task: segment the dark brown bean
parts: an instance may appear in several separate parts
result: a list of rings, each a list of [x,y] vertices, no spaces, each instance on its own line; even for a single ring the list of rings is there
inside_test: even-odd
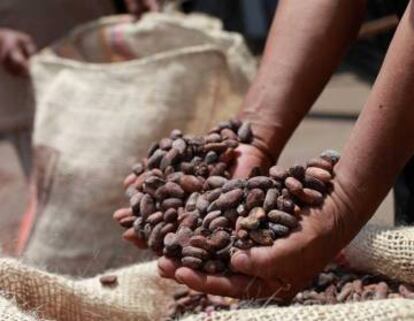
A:
[[[207,153],[205,157],[205,162],[208,164],[212,164],[216,162],[218,158],[218,156],[215,151],[211,151]]]
[[[222,138],[220,134],[216,133],[212,133],[212,134],[207,135],[206,139],[206,143],[218,143],[222,141]]]
[[[183,138],[179,138],[175,140],[174,140],[172,144],[172,148],[177,150],[181,155],[184,154],[185,151],[187,147],[187,145]]]
[[[289,235],[289,229],[287,226],[279,224],[273,223],[269,223],[269,227],[277,237],[282,237],[287,235],[288,233]]]
[[[122,227],[126,228],[130,228],[132,227],[134,222],[136,219],[136,217],[134,216],[127,216],[129,217],[125,217],[120,220],[119,223]]]
[[[150,158],[159,147],[158,143],[157,143],[153,142],[155,143],[151,143],[147,151],[147,156]]]
[[[210,255],[207,251],[202,248],[197,247],[189,245],[183,248],[182,253],[183,256],[189,256],[198,258],[204,260],[208,259]]]
[[[273,178],[279,181],[284,181],[288,175],[288,171],[278,165],[275,165],[269,169],[269,175]]]
[[[149,247],[154,251],[158,251],[162,250],[163,242],[163,236],[160,230],[164,227],[165,223],[164,222],[160,222],[151,231],[147,242]]]
[[[290,167],[288,171],[290,175],[300,180],[301,180],[304,178],[305,172],[305,167],[299,164],[296,164],[291,167]]]
[[[210,223],[216,218],[221,216],[222,214],[223,213],[219,210],[217,210],[215,211],[209,212],[204,218],[202,224],[203,227],[208,228],[209,228]]]
[[[230,234],[223,230],[217,230],[209,237],[208,242],[210,246],[217,250],[225,248],[230,242],[231,238],[230,239]]]
[[[179,151],[177,149],[173,148],[172,148],[164,155],[159,165],[160,169],[164,171],[167,167],[172,166],[178,163],[180,159],[181,155]]]
[[[140,214],[140,204],[142,199],[144,195],[143,193],[137,192],[137,193],[133,195],[130,199],[130,205],[132,209],[133,213],[135,216],[139,216]]]
[[[247,187],[250,189],[260,188],[261,189],[266,190],[272,187],[274,183],[272,179],[266,176],[258,176],[248,179],[247,183]]]
[[[118,279],[116,275],[112,275],[108,274],[109,275],[104,275],[99,278],[100,283],[104,286],[113,286],[117,284],[118,283]]]
[[[183,135],[182,131],[178,129],[173,129],[170,134],[170,138],[172,139],[176,139],[182,137]]]
[[[250,143],[253,139],[253,133],[251,128],[251,124],[248,122],[244,122],[240,127],[237,132],[239,138],[241,142],[246,143]]]
[[[183,266],[196,270],[200,269],[203,263],[204,262],[200,259],[195,257],[188,256],[186,256],[181,258],[181,262]]]
[[[145,169],[144,165],[140,162],[137,163],[132,166],[132,172],[137,176],[141,175],[144,171]]]
[[[245,186],[246,185],[245,180],[241,179],[234,179],[227,181],[222,187],[222,191],[225,192],[227,192],[236,189],[243,189]]]
[[[298,226],[298,221],[296,217],[292,215],[282,211],[278,210],[273,210],[266,214],[268,218],[271,222],[281,224],[290,228],[294,228]]]
[[[184,226],[189,228],[193,230],[197,227],[199,218],[199,215],[197,211],[193,211],[195,212],[186,212],[183,216],[183,218],[180,223],[180,226]]]
[[[249,235],[253,241],[261,245],[265,246],[269,246],[273,244],[273,240],[275,237],[274,233],[272,230],[264,229],[256,229],[258,230],[253,230],[249,232]]]
[[[326,184],[322,181],[314,177],[309,175],[305,175],[304,182],[303,182],[306,187],[317,191],[323,194],[326,194],[328,190],[328,188]]]
[[[220,133],[223,140],[229,139],[236,140],[238,139],[238,137],[236,133],[232,130],[227,128],[223,129],[222,129]]]
[[[148,219],[147,217],[146,222],[152,225],[155,225],[162,221],[163,221],[163,213],[159,211],[157,212],[155,212],[148,216]]]
[[[177,210],[173,208],[169,208],[164,212],[164,216],[163,217],[164,221],[169,223],[178,221],[177,220],[178,216]]]
[[[250,190],[247,195],[246,198],[246,209],[250,210],[251,209],[258,206],[263,206],[264,198],[265,200],[265,195],[264,191],[258,188],[253,188],[255,189]]]
[[[185,205],[185,210],[188,211],[192,211],[196,209],[196,206],[197,200],[201,193],[195,192],[189,196]]]
[[[163,158],[167,153],[164,151],[160,149],[157,149],[148,160],[147,167],[150,169],[154,168],[159,166],[161,161]]]
[[[196,176],[188,175],[184,175],[180,177],[179,182],[180,186],[182,187],[184,191],[188,193],[199,192],[202,190],[203,186],[203,185],[200,181]]]
[[[160,206],[163,211],[165,211],[170,208],[174,208],[176,209],[183,206],[183,200],[178,198],[167,198],[162,201]]]
[[[209,229],[209,230],[213,231],[219,228],[224,228],[228,226],[230,222],[229,221],[228,219],[222,216],[221,216],[212,220],[208,227]]]
[[[204,146],[204,150],[206,153],[210,151],[213,151],[220,154],[221,153],[225,151],[228,148],[226,144],[224,143],[209,143]]]
[[[202,196],[199,196],[196,203],[196,207],[199,212],[203,214],[206,213],[207,210],[210,204],[205,198],[204,195],[200,195]]]
[[[225,178],[220,176],[212,176],[208,177],[205,183],[205,188],[208,189],[214,189],[222,187],[224,184],[228,182],[229,181]]]
[[[279,196],[277,200],[277,208],[282,211],[289,213],[293,213],[294,211],[294,206],[293,201],[283,196]]]
[[[337,152],[333,150],[326,150],[320,154],[320,157],[331,162],[334,165],[338,162],[340,158],[340,154]]]
[[[203,195],[208,202],[210,203],[216,200],[222,193],[222,189],[221,188],[218,188],[208,191]]]
[[[195,235],[191,237],[189,243],[191,246],[203,249],[209,252],[214,252],[214,247],[209,243],[207,238],[205,236],[201,235]]]
[[[155,204],[153,199],[149,194],[145,194],[142,198],[140,204],[140,214],[145,221],[148,216],[156,211]]]
[[[228,209],[235,207],[240,203],[244,195],[244,191],[240,189],[236,189],[222,194],[215,202],[217,209],[225,210]]]
[[[280,195],[278,190],[274,188],[267,190],[266,195],[263,204],[263,209],[264,207],[265,211],[269,211],[277,208],[277,199],[279,196]]]

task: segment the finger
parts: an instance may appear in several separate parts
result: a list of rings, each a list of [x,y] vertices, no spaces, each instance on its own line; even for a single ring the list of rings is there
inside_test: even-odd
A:
[[[129,217],[133,215],[132,210],[131,208],[121,208],[123,209],[119,209],[114,212],[113,217],[115,221],[119,222],[123,219],[127,217]]]
[[[137,236],[133,228],[129,228],[124,232],[122,236],[124,240],[131,242],[136,246],[139,248],[144,249],[146,248],[145,240],[142,239]]]
[[[125,179],[123,183],[123,185],[125,189],[129,187],[130,185],[134,183],[137,177],[134,173],[132,173],[128,175]]]
[[[27,58],[26,58],[21,50],[17,48],[15,48],[9,52],[8,56],[5,62],[6,67],[10,72],[14,74],[23,76],[28,75],[28,65]]]
[[[161,257],[158,261],[158,270],[161,277],[173,279],[176,271],[180,266],[179,262],[170,259],[165,257]]]
[[[252,278],[240,275],[221,276],[217,275],[208,275],[184,267],[176,270],[175,277],[179,282],[185,284],[194,290],[211,294],[231,297],[240,298],[252,298],[267,297],[273,293],[274,289],[269,288],[267,283],[258,278]],[[270,285],[278,287],[273,283]]]

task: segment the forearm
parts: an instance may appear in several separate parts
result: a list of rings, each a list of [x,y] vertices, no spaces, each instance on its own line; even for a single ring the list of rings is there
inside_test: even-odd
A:
[[[361,226],[369,219],[394,183],[396,177],[404,165],[412,155],[414,150],[414,42],[414,28],[413,5],[411,1],[407,10],[397,30],[370,96],[344,149],[342,158],[337,166],[337,177],[346,193],[350,208],[350,222],[356,226]]]
[[[283,147],[301,120],[315,101],[338,64],[346,49],[355,36],[360,26],[365,6],[365,0],[314,0],[310,1],[296,0],[281,0],[269,36],[259,71],[245,99],[243,108],[242,117],[251,121],[256,132],[272,152],[276,159]]]

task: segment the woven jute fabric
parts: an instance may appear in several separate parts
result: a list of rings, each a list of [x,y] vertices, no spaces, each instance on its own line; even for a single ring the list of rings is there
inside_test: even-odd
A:
[[[224,32],[216,20],[198,16],[171,16],[164,14],[150,14],[135,23],[127,16],[108,17],[80,27],[65,38],[35,57],[32,64],[37,106],[34,131],[35,175],[37,198],[36,220],[24,256],[24,261],[56,272],[84,276],[129,263],[147,260],[150,252],[139,252],[121,240],[122,231],[112,220],[112,212],[126,203],[121,181],[128,173],[132,164],[141,159],[152,142],[167,136],[172,129],[178,128],[187,133],[203,133],[220,119],[225,119],[237,113],[255,68],[254,59],[249,55],[240,35]]]
[[[145,321],[159,320],[165,317],[166,308],[172,299],[172,294],[178,286],[175,282],[159,278],[157,273],[156,262],[145,263],[105,273],[117,276],[117,283],[111,286],[103,286],[99,280],[100,276],[83,280],[76,280],[47,273],[24,265],[14,260],[3,258],[0,262],[0,290],[2,294],[0,304],[0,320],[29,320],[36,317],[43,320],[75,321],[140,320]]]
[[[184,319],[186,321],[249,321],[291,321],[295,320],[304,321],[380,321],[393,321],[414,320],[414,300],[402,299],[392,299],[386,300],[372,301],[323,306],[299,306],[291,307],[269,308],[244,309],[236,311],[231,311],[215,312],[208,315],[202,314],[190,316]]]
[[[393,279],[409,283],[414,284],[414,227],[397,227],[392,229],[373,225],[369,225],[364,228],[344,251],[344,257],[346,262],[350,267],[361,271],[385,275]]]

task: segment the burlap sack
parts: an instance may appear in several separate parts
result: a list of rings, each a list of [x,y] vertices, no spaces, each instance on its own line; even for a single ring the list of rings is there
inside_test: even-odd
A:
[[[25,261],[62,273],[90,275],[108,268],[137,261],[136,250],[120,240],[121,230],[112,221],[112,212],[124,203],[121,181],[128,173],[130,165],[142,157],[150,144],[177,128],[189,133],[203,133],[220,119],[227,118],[237,112],[254,70],[254,60],[249,54],[240,36],[222,31],[216,20],[195,16],[169,16],[162,14],[149,14],[135,24],[129,17],[109,17],[79,28],[51,48],[43,51],[33,60],[32,69],[36,95],[37,110],[34,133],[37,197],[36,223],[32,231],[25,254]]]
[[[136,320],[145,321],[161,320],[165,315],[167,306],[172,300],[172,293],[179,287],[175,282],[160,278],[157,273],[156,262],[145,263],[111,272],[107,272],[107,275],[116,275],[117,283],[112,286],[103,286],[99,280],[100,276],[78,281],[44,272],[25,266],[14,260],[2,259],[0,263],[0,288],[2,295],[0,299],[0,321],[42,319],[65,321],[122,321]]]
[[[173,282],[161,279],[157,275],[155,262],[141,264],[107,273],[116,275],[118,280],[116,287],[105,287],[99,282],[99,277],[78,281],[40,271],[23,265],[13,260],[0,260],[0,289],[2,293],[0,297],[0,321],[30,320],[81,321],[121,320],[148,321],[161,321],[165,314],[173,292],[177,289],[177,285]],[[294,320],[318,321],[322,320],[337,321],[353,320],[365,321],[414,320],[414,300],[402,299],[389,299],[384,300],[321,306],[306,306],[249,308],[237,311],[227,311],[187,316],[184,321],[202,320],[253,321],[265,320],[269,321]]]
[[[414,227],[398,227],[393,229],[370,225],[364,228],[343,252],[343,256],[346,264],[350,267],[357,270],[368,272],[375,274],[381,274],[400,281],[414,284]]]

